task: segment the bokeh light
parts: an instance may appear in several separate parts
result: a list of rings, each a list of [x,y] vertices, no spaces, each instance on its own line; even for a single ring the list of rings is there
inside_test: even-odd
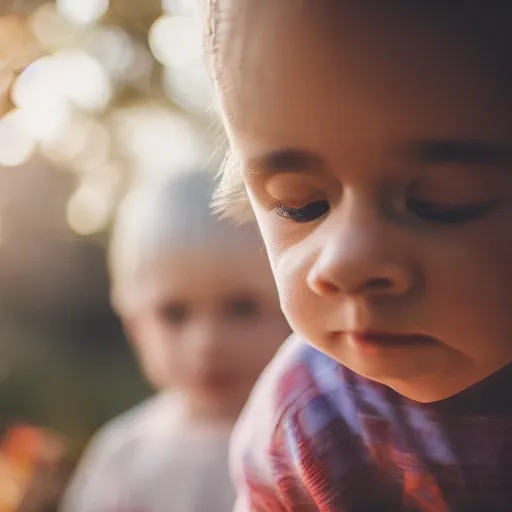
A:
[[[29,134],[26,129],[26,119],[23,111],[19,110],[13,110],[0,120],[0,165],[7,167],[11,167],[21,165],[29,159],[35,150],[36,146],[36,141]]]
[[[107,11],[109,6],[109,0],[56,0],[58,10],[64,17],[74,24],[83,26],[92,24],[99,20]]]
[[[78,234],[85,236],[94,234],[100,231],[106,227],[109,217],[111,205],[107,198],[95,187],[86,185],[78,188],[68,203],[67,212],[67,217],[68,223],[71,229]]]
[[[56,67],[54,58],[50,56],[45,56],[30,64],[19,77],[13,87],[11,94],[11,98],[18,107],[23,108],[29,108],[36,107],[48,102],[56,102],[62,99],[62,92],[61,85]]]
[[[104,165],[110,161],[110,152],[111,146],[110,133],[104,125],[93,119],[80,116],[76,116],[68,125],[67,129],[60,133],[59,137],[42,144],[42,150],[47,156],[56,162],[65,165],[68,169],[80,174],[94,171],[99,167]]]
[[[186,16],[172,16],[162,15],[153,25],[149,34],[149,42],[151,49],[157,60],[166,66],[180,66],[198,58],[202,55],[202,43],[200,26],[194,18]]]
[[[62,16],[53,3],[45,3],[33,12],[27,22],[27,25],[40,45],[46,50],[50,51],[66,47],[73,44],[78,36],[79,28],[70,23],[67,19]]]
[[[197,7],[199,4],[199,2],[187,0],[162,0],[162,7],[163,11],[170,15],[177,16],[194,16],[197,12]]]
[[[113,78],[122,79],[129,75],[130,71],[136,63],[135,49],[132,41],[128,34],[119,28],[113,27],[98,27],[96,30],[84,38],[83,46],[86,51],[100,63],[103,67]]]
[[[206,67],[202,59],[197,59],[185,65],[178,68],[170,67],[165,68],[163,74],[163,83],[164,89],[168,97],[187,110],[204,113],[210,110],[214,96],[213,87],[209,79]]]
[[[95,234],[105,229],[110,218],[115,198],[118,196],[122,182],[122,172],[117,166],[111,165],[105,165],[96,169],[94,173],[89,173],[82,181],[68,203],[67,212],[67,216],[68,224],[74,232],[80,235],[86,236]]]
[[[106,107],[112,96],[112,89],[110,81],[105,71],[97,60],[85,52],[78,50],[66,50],[57,53],[53,56],[55,68],[56,79],[64,96],[70,99],[76,106],[86,110],[101,110]]]
[[[51,101],[36,105],[30,108],[26,108],[20,109],[20,115],[23,121],[24,131],[38,143],[50,142],[56,139],[68,129],[71,113],[69,106],[65,101]]]
[[[57,104],[65,100],[71,101],[78,107],[88,110],[101,110],[109,103],[112,93],[111,84],[105,71],[96,59],[85,52],[78,50],[63,50],[50,56],[45,56],[28,66],[18,79],[13,89],[12,98],[17,106],[29,108],[50,102]]]
[[[135,107],[119,113],[114,120],[117,136],[121,143],[124,151],[134,163],[135,172],[149,175],[164,173],[177,167],[193,165],[201,159],[201,144],[197,134],[190,123],[184,118],[161,107]]]
[[[83,173],[94,172],[99,168],[107,164],[110,158],[110,135],[107,129],[100,123],[92,119],[87,122],[82,122],[82,128],[86,134],[85,139],[85,143],[81,151],[76,154],[72,161],[73,166],[76,171]]]
[[[196,0],[166,0],[149,2],[143,6],[136,0],[110,6],[108,0],[41,0],[24,24],[21,18],[9,18],[1,38],[23,47],[23,51],[10,53],[16,55],[22,70],[13,82],[13,70],[0,75],[0,90],[8,91],[15,110],[0,123],[0,166],[22,166],[37,152],[53,164],[80,177],[77,190],[69,202],[67,220],[74,231],[83,234],[93,233],[107,225],[118,199],[106,182],[98,178],[98,172],[115,167],[117,179],[127,184],[133,175],[144,176],[165,173],[181,166],[201,165],[209,160],[209,130],[212,125],[211,107],[213,92],[203,57],[201,25],[196,15],[198,6]],[[30,64],[26,66],[27,55],[31,55]]]

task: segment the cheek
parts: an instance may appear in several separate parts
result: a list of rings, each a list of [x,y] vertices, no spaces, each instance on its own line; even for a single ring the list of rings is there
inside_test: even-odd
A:
[[[292,330],[307,339],[315,339],[318,335],[315,326],[323,323],[324,309],[318,297],[314,296],[307,284],[307,276],[318,252],[318,248],[313,245],[313,240],[308,237],[302,239],[295,233],[287,233],[277,227],[279,220],[274,218],[274,213],[264,210],[254,199],[249,190],[249,196],[267,251],[278,290],[281,308]]]
[[[174,360],[161,345],[156,346],[156,343],[152,343],[140,351],[138,357],[142,372],[148,381],[155,389],[160,390],[168,388],[174,385],[180,378],[178,373],[181,369],[173,363]]]
[[[248,193],[258,226],[265,245],[272,270],[276,279],[278,278],[277,268],[282,265],[282,260],[289,257],[290,249],[292,249],[300,242],[303,237],[303,232],[299,237],[296,230],[291,229],[291,224],[283,220],[274,211],[268,211],[258,203],[249,190]]]
[[[470,231],[452,235],[448,234],[434,243],[430,243],[425,248],[422,255],[425,266],[428,270],[430,279],[435,280],[440,292],[450,293],[455,289],[460,290],[462,300],[466,294],[470,296],[471,300],[476,300],[480,296],[490,298],[501,295],[503,291],[511,289],[512,265],[512,240],[509,235],[508,227],[512,221],[512,216],[494,224],[490,223],[482,224],[478,230]]]
[[[488,352],[492,357],[492,347],[508,346],[508,341],[512,327],[512,316],[509,309],[512,304],[512,244],[506,236],[504,231],[495,231],[491,229],[481,236],[446,240],[436,249],[425,251],[423,257],[426,273],[426,292],[431,314],[442,331],[457,344],[463,343],[475,353]]]
[[[151,331],[152,332],[148,332],[141,344],[139,350],[145,365],[161,373],[173,373],[178,366],[183,357],[181,353],[182,352],[179,341],[175,339],[176,335],[171,335],[165,325],[161,325],[159,322],[155,322]]]
[[[175,353],[177,351],[170,347],[165,341],[165,339],[156,337],[152,340],[148,340],[148,344],[145,350],[146,352],[146,360],[148,360],[152,367],[158,368],[163,370],[172,366],[174,360],[179,359],[179,354]]]
[[[274,271],[282,309],[294,332],[311,341],[317,340],[322,330],[318,328],[326,324],[328,313],[330,309],[324,302],[322,298],[314,294],[308,285],[308,276],[317,252],[307,239],[290,247],[279,254]]]

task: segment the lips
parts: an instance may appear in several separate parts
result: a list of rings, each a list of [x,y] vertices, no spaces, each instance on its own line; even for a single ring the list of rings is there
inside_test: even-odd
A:
[[[223,371],[217,368],[207,367],[201,367],[203,368],[198,368],[194,374],[194,379],[203,386],[215,389],[225,388],[230,387],[233,383],[233,375],[227,371]]]

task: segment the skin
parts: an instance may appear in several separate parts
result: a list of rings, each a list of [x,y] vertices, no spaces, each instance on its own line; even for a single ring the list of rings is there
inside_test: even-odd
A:
[[[137,284],[141,304],[137,312],[125,320],[144,371],[149,381],[158,389],[176,388],[186,399],[189,420],[230,421],[236,418],[254,383],[279,346],[289,334],[289,328],[279,306],[274,280],[262,248],[251,247],[254,249],[230,252],[214,250],[170,255],[165,264],[155,268]]]
[[[261,0],[250,29],[246,26],[243,65],[225,58],[218,77],[225,122],[232,147],[240,162],[248,194],[269,254],[284,311],[293,329],[314,346],[361,375],[389,386],[414,401],[432,402],[454,396],[512,362],[512,264],[512,195],[510,106],[507,101],[505,76],[496,76],[492,55],[479,55],[458,25],[437,21],[435,31],[411,11],[387,13],[375,4],[371,13],[349,1],[325,18],[303,2]],[[375,333],[404,336],[401,343],[367,342]]]

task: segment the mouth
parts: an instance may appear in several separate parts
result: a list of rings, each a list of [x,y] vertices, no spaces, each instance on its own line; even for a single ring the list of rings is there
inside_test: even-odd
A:
[[[423,334],[411,333],[402,334],[385,332],[371,331],[362,331],[358,332],[347,332],[346,334],[350,342],[357,347],[363,349],[368,352],[372,352],[381,351],[387,349],[402,349],[415,348],[434,345],[440,343],[434,338]]]
[[[218,390],[231,387],[233,383],[233,376],[228,372],[220,370],[216,368],[202,368],[196,372],[195,377],[196,381],[204,387],[209,388],[213,390]]]

